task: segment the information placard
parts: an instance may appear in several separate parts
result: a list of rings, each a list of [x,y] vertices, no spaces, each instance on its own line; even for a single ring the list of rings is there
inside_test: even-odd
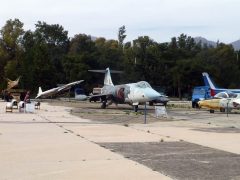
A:
[[[157,118],[160,117],[166,117],[167,118],[168,117],[167,112],[165,106],[155,106],[155,115]]]

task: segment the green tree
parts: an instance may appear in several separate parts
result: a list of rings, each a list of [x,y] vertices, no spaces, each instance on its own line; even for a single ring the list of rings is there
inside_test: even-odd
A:
[[[57,24],[50,25],[44,22],[38,22],[36,25],[36,30],[33,32],[30,31],[26,32],[23,38],[23,46],[25,50],[24,57],[24,69],[28,71],[23,71],[23,78],[26,84],[26,88],[32,89],[33,88],[37,89],[38,86],[43,86],[43,89],[46,89],[54,87],[59,83],[66,83],[66,80],[62,65],[62,62],[65,56],[68,51],[69,43],[68,32],[61,26]]]
[[[125,37],[126,39],[126,35],[125,32],[126,34],[126,29],[124,25],[120,27],[118,31],[118,39],[119,45],[122,49],[123,48],[123,44]]]
[[[22,58],[22,54],[23,50],[21,46],[22,35],[24,34],[23,25],[23,23],[18,19],[13,19],[15,20],[9,19],[0,31],[0,78],[1,82],[3,81],[5,77],[7,77],[11,79],[13,79],[20,75],[20,65]],[[2,89],[4,85],[2,83],[1,87]]]
[[[88,69],[95,68],[99,67],[97,66],[96,51],[95,43],[91,40],[91,36],[88,36],[84,34],[79,34],[74,36],[71,40],[69,48],[68,54],[64,60],[64,71],[68,80],[68,81],[72,81],[81,79],[85,79],[87,81],[89,80],[88,71]]]

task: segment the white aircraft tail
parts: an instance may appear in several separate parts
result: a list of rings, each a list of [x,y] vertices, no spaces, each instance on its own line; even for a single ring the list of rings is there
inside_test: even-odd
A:
[[[42,93],[43,92],[41,87],[40,86],[38,92],[37,97],[39,97]]]
[[[87,71],[101,73],[105,73],[104,84],[105,85],[109,85],[114,86],[114,84],[113,84],[110,72],[110,69],[108,68],[105,70],[89,70]],[[123,71],[111,70],[111,73],[123,73]]]
[[[104,85],[112,85],[113,87],[113,83],[111,77],[110,70],[111,69],[107,68],[105,74],[104,81]]]
[[[205,85],[210,87],[210,88],[214,90],[215,89],[216,89],[215,85],[214,84],[210,78],[208,73],[204,72],[202,74],[203,76]]]

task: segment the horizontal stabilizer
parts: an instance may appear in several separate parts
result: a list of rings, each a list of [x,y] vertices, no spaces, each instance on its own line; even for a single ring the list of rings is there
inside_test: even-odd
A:
[[[106,71],[108,70],[87,70],[90,72],[104,73],[108,72]],[[111,70],[111,73],[120,73],[118,74],[123,73],[123,71]]]

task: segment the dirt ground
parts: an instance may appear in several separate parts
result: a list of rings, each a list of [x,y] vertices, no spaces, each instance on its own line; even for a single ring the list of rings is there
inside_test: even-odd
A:
[[[140,123],[144,123],[145,118],[144,114],[145,110],[143,105],[139,105],[139,111],[136,113],[134,112],[132,107],[128,105],[124,104],[117,105],[112,105],[106,108],[107,109],[102,109],[100,108],[101,104],[92,102],[93,103],[87,102],[72,102],[66,101],[62,102],[58,101],[54,101],[49,104],[54,105],[72,107],[72,109],[70,113],[79,117],[86,119],[90,119],[95,123],[119,124],[124,124],[122,125]],[[150,123],[162,121],[167,121],[167,118],[163,117],[157,118],[156,117],[154,113],[154,106],[147,106],[147,118],[146,116],[147,123]]]
[[[171,122],[172,124],[179,126],[184,126],[187,124],[188,128],[190,126],[196,127],[191,123],[197,123],[196,130],[203,124],[208,125],[214,125],[218,127],[218,131],[224,130],[227,131],[237,131],[234,127],[240,129],[240,110],[235,110],[228,114],[219,112],[211,113],[206,109],[193,109],[188,106],[181,106],[185,108],[174,107],[172,102],[171,106],[166,106],[167,116],[157,117],[156,118],[154,106],[147,106],[146,117],[146,123],[150,124],[157,122]],[[75,101],[48,101],[51,105],[71,107],[70,113],[76,116],[86,119],[91,119],[95,123],[118,124],[126,125],[129,124],[145,124],[145,110],[143,105],[139,105],[139,111],[136,113],[134,112],[132,107],[128,105],[124,104],[117,105],[112,105],[104,109],[100,108],[101,104],[87,101],[83,102]],[[207,129],[211,132],[214,129]],[[177,122],[173,123],[172,122]]]

